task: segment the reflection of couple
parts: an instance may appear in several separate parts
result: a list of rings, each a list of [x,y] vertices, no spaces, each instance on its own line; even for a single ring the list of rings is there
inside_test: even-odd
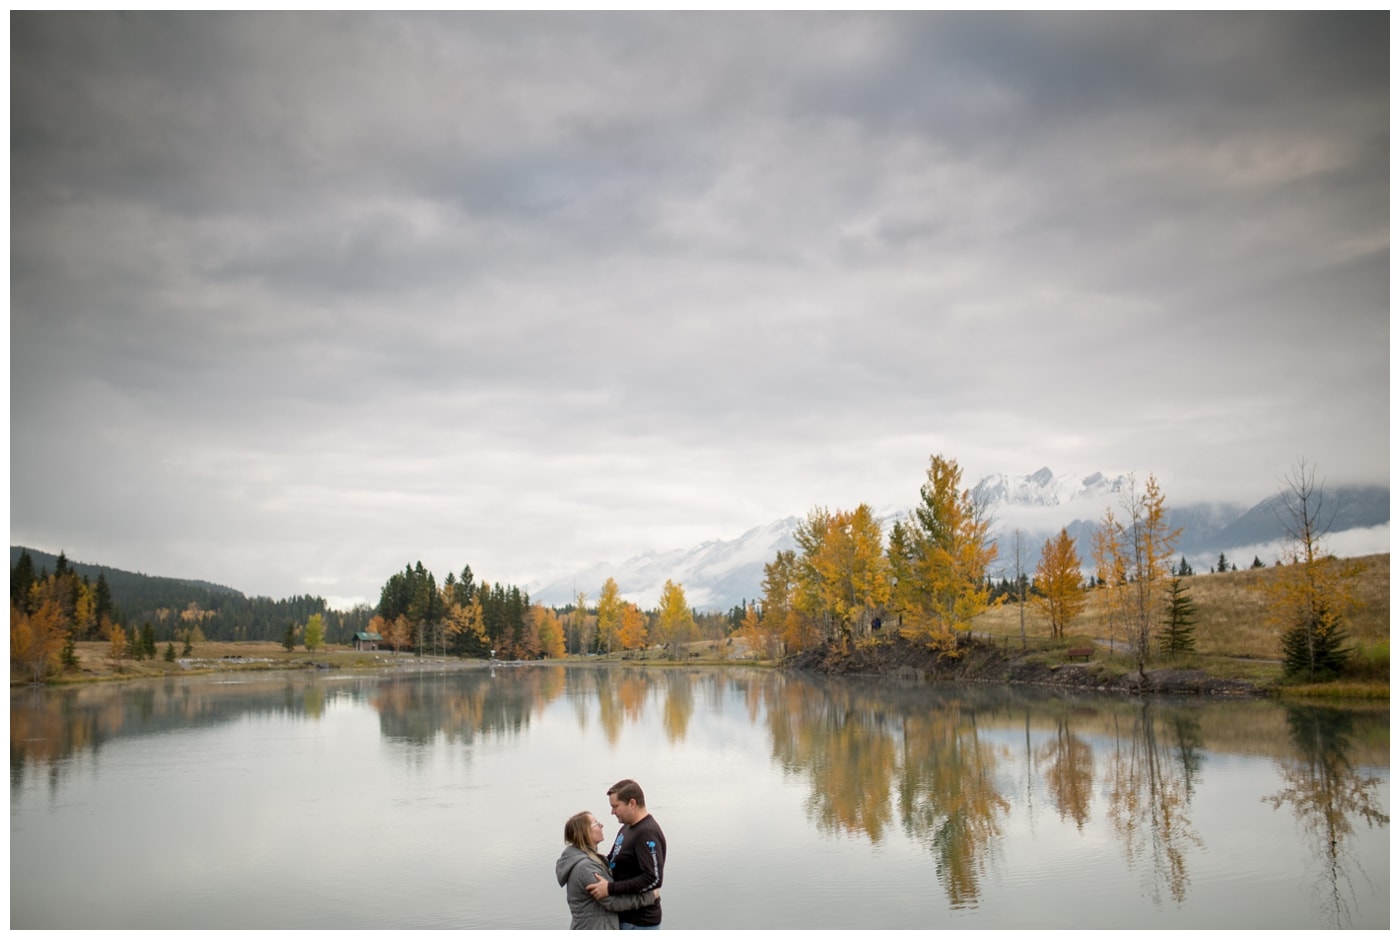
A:
[[[605,862],[597,850],[603,838],[603,824],[590,812],[580,812],[569,819],[565,826],[565,849],[555,864],[558,883],[565,887],[574,929],[659,929],[662,915],[659,897],[666,850],[664,833],[646,808],[644,795],[637,782],[623,779],[607,791],[612,813],[622,825]]]

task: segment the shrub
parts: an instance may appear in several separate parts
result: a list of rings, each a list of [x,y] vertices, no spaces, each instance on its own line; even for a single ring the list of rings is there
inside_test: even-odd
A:
[[[1351,656],[1344,665],[1343,675],[1348,678],[1384,681],[1388,681],[1390,676],[1389,663],[1389,642],[1387,637],[1367,643],[1363,643],[1354,648]]]

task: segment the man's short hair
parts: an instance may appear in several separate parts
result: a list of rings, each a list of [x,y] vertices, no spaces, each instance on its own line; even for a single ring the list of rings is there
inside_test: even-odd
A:
[[[636,781],[629,779],[625,779],[618,782],[606,791],[609,796],[616,795],[619,802],[624,803],[635,801],[638,806],[645,807],[645,797],[642,789]]]

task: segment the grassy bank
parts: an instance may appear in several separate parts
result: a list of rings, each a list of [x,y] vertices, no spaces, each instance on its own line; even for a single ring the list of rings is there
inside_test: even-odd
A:
[[[1266,622],[1264,585],[1280,573],[1273,567],[1187,577],[1181,580],[1196,608],[1195,654],[1152,662],[1154,667],[1200,669],[1218,677],[1243,679],[1260,685],[1275,686],[1290,696],[1367,698],[1388,697],[1390,611],[1389,554],[1378,554],[1357,559],[1363,570],[1355,585],[1358,604],[1345,619],[1345,630],[1354,649],[1354,674],[1334,683],[1283,686],[1279,630]],[[1021,644],[1023,616],[1027,648],[1048,650],[1093,644],[1101,649],[1098,658],[1128,662],[1126,638],[1120,630],[1115,636],[1102,612],[1091,603],[1059,642],[1051,642],[1049,623],[1032,604],[1009,603],[986,613],[974,621],[974,632],[1012,646]]]
[[[228,642],[206,641],[195,644],[188,656],[180,656],[181,644],[175,644],[176,659],[173,663],[164,658],[165,644],[157,644],[157,657],[153,660],[125,659],[114,663],[109,656],[110,646],[107,642],[81,642],[76,645],[78,668],[60,673],[51,680],[54,684],[177,676],[219,672],[246,672],[326,668],[335,669],[367,670],[447,663],[435,657],[417,657],[407,652],[398,654],[388,651],[357,651],[351,647],[331,645],[311,653],[301,647],[289,651],[277,642]],[[12,671],[11,684],[23,684],[29,679]]]

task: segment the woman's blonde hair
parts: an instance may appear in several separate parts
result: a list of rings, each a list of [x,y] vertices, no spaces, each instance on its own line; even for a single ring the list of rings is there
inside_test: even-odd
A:
[[[578,847],[597,860],[601,861],[591,834],[592,822],[595,815],[588,811],[582,811],[572,816],[566,821],[564,829],[564,840],[566,844]]]

